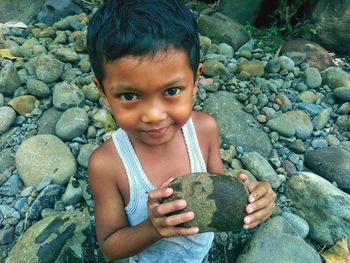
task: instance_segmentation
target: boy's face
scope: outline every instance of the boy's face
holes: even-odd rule
[[[169,142],[183,125],[187,122],[191,115],[192,111],[192,97],[196,92],[199,77],[202,71],[202,65],[199,66],[195,81],[193,78],[193,73],[186,54],[184,51],[172,48],[166,52],[160,51],[153,56],[147,55],[143,57],[127,56],[106,64],[104,68],[105,77],[103,81],[105,92],[102,91],[96,79],[94,80],[106,105],[111,107],[117,123],[123,130],[127,132],[133,143],[137,142],[148,145],[160,145]]]

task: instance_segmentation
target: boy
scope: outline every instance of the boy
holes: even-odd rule
[[[168,216],[166,214],[186,207],[186,201],[182,200],[161,204],[161,199],[170,196],[173,190],[167,187],[174,178],[192,172],[224,173],[224,168],[220,158],[217,128],[214,118],[205,113],[192,111],[192,96],[196,93],[198,81],[203,67],[199,62],[199,43],[195,20],[188,9],[178,0],[116,0],[105,3],[96,13],[90,22],[88,32],[88,47],[90,59],[95,75],[94,81],[105,104],[111,108],[119,129],[113,133],[112,137],[93,152],[89,162],[89,178],[95,202],[95,215],[97,239],[104,254],[108,259],[131,257],[131,262],[204,262],[213,240],[213,233],[198,233],[198,228],[189,228],[175,227],[179,224],[193,219],[195,215],[191,212]],[[245,175],[241,175],[251,192],[247,209],[248,216],[244,220],[244,228],[254,227],[269,217],[274,206],[275,195],[268,183],[249,183]]]

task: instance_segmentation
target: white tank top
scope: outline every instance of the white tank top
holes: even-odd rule
[[[130,226],[134,226],[146,220],[148,216],[147,204],[148,192],[156,188],[149,180],[145,173],[130,141],[126,132],[121,129],[119,129],[112,134],[112,138],[125,169],[129,181],[130,197],[129,203],[125,208],[126,215]],[[209,232],[187,237],[179,237],[163,238],[136,256],[130,258],[130,262],[160,262],[202,263],[209,251],[214,237],[213,233]],[[191,119],[181,129],[184,139],[190,162],[191,172],[207,172],[206,165],[203,158],[196,135],[195,128]]]

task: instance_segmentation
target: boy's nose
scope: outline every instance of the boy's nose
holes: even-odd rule
[[[166,111],[159,105],[152,105],[154,106],[149,106],[146,108],[145,109],[142,115],[141,120],[145,123],[154,123],[162,121],[166,119],[167,117]]]

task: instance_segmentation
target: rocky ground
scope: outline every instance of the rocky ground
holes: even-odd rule
[[[343,237],[350,241],[350,117],[350,86],[349,61],[346,57],[334,56],[336,65],[322,70],[311,65],[305,52],[290,52],[276,56],[254,47],[254,39],[239,48],[226,43],[214,42],[215,36],[206,37],[202,32],[201,41],[202,61],[206,66],[192,108],[210,113],[217,118],[221,140],[221,154],[228,174],[234,175],[237,169],[245,169],[253,179],[269,181],[277,194],[276,207],[272,218],[256,229],[234,233],[217,233],[210,256],[210,262],[321,262],[320,252],[332,246]],[[108,138],[116,127],[108,108],[104,106],[91,79],[92,73],[86,50],[86,30],[89,17],[85,14],[67,17],[50,27],[40,23],[24,28],[7,26],[0,35],[2,46],[0,64],[0,262],[35,262],[44,257],[49,257],[48,262],[59,262],[79,260],[83,258],[84,262],[103,262],[94,233],[93,203],[87,180],[87,164],[89,156],[96,147]]]

